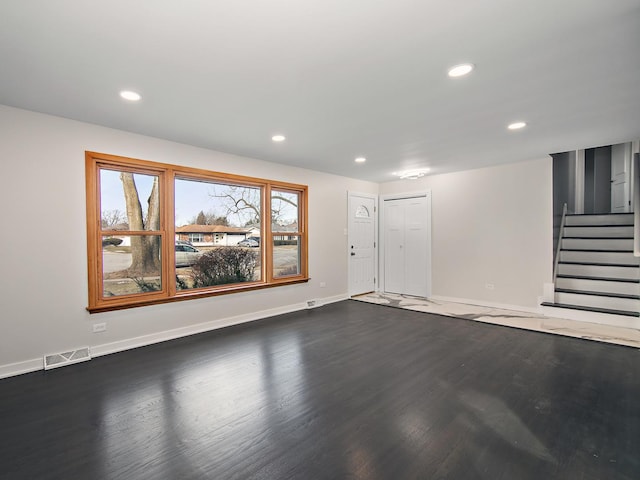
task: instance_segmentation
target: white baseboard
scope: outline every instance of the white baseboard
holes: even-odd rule
[[[91,353],[93,357],[105,355],[175,339],[226,327],[250,322],[297,311],[308,309],[307,302],[295,304],[250,313],[211,321],[156,333],[96,346],[91,346]],[[317,300],[315,308],[327,304],[347,299],[346,294]]]
[[[441,296],[432,296],[428,298],[431,300],[448,302],[479,306],[499,309],[538,314],[542,314],[539,307],[527,307],[518,305],[514,305],[491,302],[488,302],[480,300]]]
[[[43,357],[20,362],[18,362],[4,365],[0,365],[0,379],[18,375],[44,369],[44,364]]]
[[[279,315],[309,309],[307,302],[284,306],[211,321],[133,338],[105,344],[90,346],[91,357],[97,357],[179,338],[206,332],[226,327],[255,321]],[[0,366],[0,379],[44,369],[43,357]],[[349,298],[347,294],[342,294],[315,300],[314,308],[344,300]]]

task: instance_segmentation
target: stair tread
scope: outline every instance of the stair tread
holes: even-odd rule
[[[562,274],[558,274],[555,278],[577,279],[584,280],[607,281],[615,282],[636,283],[640,283],[640,279],[628,279],[620,278],[604,277],[582,276]]]
[[[610,253],[633,253],[633,249],[629,250],[625,250],[619,249],[621,250],[609,249],[595,249],[573,248],[563,248],[559,251],[583,252],[587,252]]]
[[[590,311],[600,313],[621,315],[628,316],[640,317],[640,312],[621,310],[609,309],[605,308],[584,306],[559,303],[547,302],[542,302],[541,305],[551,307],[572,309],[586,311]]]
[[[565,228],[600,228],[621,227],[632,227],[635,225],[632,223],[621,223],[617,224],[616,223],[612,224],[583,224],[569,225],[565,224]]]
[[[635,214],[632,212],[608,212],[606,213],[567,213],[566,216],[569,217],[577,217],[598,216],[621,216],[626,215],[631,216]]]
[[[640,295],[626,294],[607,292],[593,291],[572,289],[562,288],[558,288],[554,290],[557,293],[564,293],[586,295],[608,297],[625,299],[640,300]]]
[[[611,263],[591,262],[587,262],[565,261],[559,261],[558,264],[577,265],[600,266],[622,267],[625,268],[639,268],[640,266],[639,264],[619,264]]]

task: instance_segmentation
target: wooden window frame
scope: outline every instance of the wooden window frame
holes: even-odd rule
[[[308,187],[304,185],[218,172],[88,151],[85,152],[88,280],[88,312],[93,313],[186,300],[307,282],[309,278],[308,273]],[[175,255],[173,246],[175,242],[175,210],[174,187],[176,178],[261,188],[261,279],[256,281],[177,291],[175,277]],[[158,291],[109,297],[103,295],[102,248],[102,236],[115,235],[161,235],[161,262],[162,288]],[[102,169],[122,171],[159,176],[160,230],[141,232],[103,229],[101,223],[100,173]],[[286,232],[299,238],[300,258],[300,274],[281,277],[273,277],[273,237],[271,221],[271,189],[293,192],[299,194],[298,219],[298,232]]]
[[[283,241],[287,237],[296,237],[298,240],[300,263],[300,269],[302,272],[302,259],[307,257],[306,245],[302,242],[304,226],[302,225],[306,225],[306,208],[304,211],[298,207],[298,220],[297,218],[298,227],[298,231],[282,231],[274,230],[271,222],[270,221],[271,232],[269,245],[273,248],[277,237],[282,237]],[[298,190],[291,189],[272,186],[269,190],[269,203],[271,203],[273,190],[294,194],[298,194],[299,198],[299,205],[305,204],[307,203],[303,201],[302,196]],[[275,276],[273,264],[270,268],[274,281],[281,282],[298,276],[301,274],[291,275]]]

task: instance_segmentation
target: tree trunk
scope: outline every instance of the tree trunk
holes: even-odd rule
[[[160,226],[158,184],[158,178],[155,176],[151,194],[148,201],[149,208],[146,223],[144,218],[137,189],[131,172],[121,172],[120,176],[124,191],[129,229],[133,231],[158,231]],[[156,276],[160,274],[160,235],[131,235],[131,247],[132,261],[131,266],[127,269],[129,276]]]

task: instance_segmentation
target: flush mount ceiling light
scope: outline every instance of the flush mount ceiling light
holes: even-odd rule
[[[132,91],[125,90],[120,92],[120,96],[124,99],[130,101],[134,101],[132,102],[138,101],[141,99],[141,95],[139,93]]]
[[[355,157],[355,162],[358,163],[362,163],[366,162],[366,158],[364,157],[357,157],[356,159]]]
[[[278,134],[272,136],[272,141],[277,142],[283,142],[286,138],[284,135]]]
[[[524,128],[527,125],[526,122],[518,121],[520,122],[516,122],[509,124],[507,128],[510,130],[516,130]]]
[[[448,70],[448,77],[459,77],[464,76],[470,73],[474,69],[474,65],[470,63],[465,63],[463,64],[455,65]]]
[[[426,175],[430,170],[429,168],[420,168],[422,169],[417,169],[395,172],[393,172],[393,175],[397,176],[401,179],[413,180],[418,179]]]

